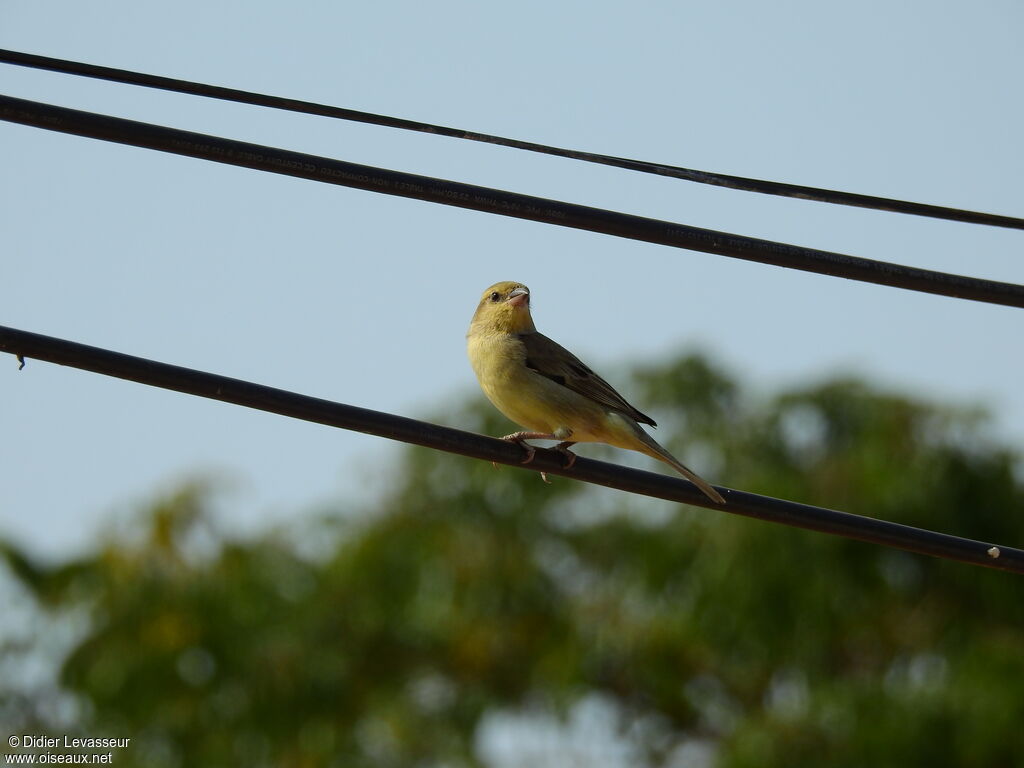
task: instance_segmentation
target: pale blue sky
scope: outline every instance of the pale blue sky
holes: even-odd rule
[[[697,346],[764,391],[842,370],[859,373],[930,398],[987,405],[996,414],[1000,436],[1024,446],[1020,310],[906,292],[309,182],[2,123],[0,129],[1,323],[385,411],[420,417],[477,387],[464,356],[464,332],[480,291],[495,280],[514,279],[531,285],[538,326],[604,372]],[[605,2],[157,3],[6,0],[0,4],[0,47],[304,99],[530,140],[728,173],[1024,216],[1024,106],[1022,100],[1024,5],[1014,0],[970,2]],[[373,493],[398,447],[389,442],[36,362],[19,373],[13,359],[0,359],[0,532],[45,553],[62,554],[87,541],[111,515],[198,471],[223,471],[239,482],[228,502],[235,526],[274,522],[332,497]],[[1024,233],[758,196],[442,138],[227,104],[0,65],[0,91],[10,95],[355,161],[863,256],[1024,283]]]

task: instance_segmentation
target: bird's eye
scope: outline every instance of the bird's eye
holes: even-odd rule
[[[498,302],[500,299],[500,294],[497,292],[492,292],[489,297],[492,302]]]

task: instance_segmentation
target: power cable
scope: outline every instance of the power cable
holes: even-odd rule
[[[0,49],[0,62],[98,79],[235,102],[327,117],[486,143],[739,190],[970,223],[1024,230],[1024,219],[1020,218],[799,185],[748,178],[557,147],[344,108],[130,71],[8,50]]]
[[[860,281],[1002,305],[1024,307],[1024,286],[928,270],[732,234],[506,191],[384,169],[40,103],[0,95],[0,119],[69,134],[83,136],[333,184],[612,235]]]
[[[179,392],[226,402],[294,418],[513,466],[520,466],[525,453],[520,446],[495,438],[273,388],[259,384],[159,362],[0,325],[0,350],[16,356],[24,364],[24,358],[33,358]],[[534,459],[526,468],[656,498],[679,502],[934,556],[1024,574],[1024,550],[1006,547],[829,509],[718,487],[727,502],[724,506],[712,503],[691,483],[683,479],[579,457],[572,468],[566,470],[562,453],[539,448]]]

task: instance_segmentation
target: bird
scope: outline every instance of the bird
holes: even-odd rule
[[[597,442],[640,452],[668,464],[694,484],[713,502],[724,505],[725,500],[717,490],[674,457],[645,431],[641,424],[656,426],[655,421],[632,406],[609,384],[576,356],[537,330],[530,311],[530,291],[523,283],[505,280],[489,287],[482,295],[467,333],[468,357],[484,393],[494,406],[508,418],[525,429],[502,437],[526,449],[525,465],[534,459],[535,448],[524,441],[531,439],[558,440],[555,449],[567,457],[566,469],[571,468],[577,457],[568,449],[576,443]]]

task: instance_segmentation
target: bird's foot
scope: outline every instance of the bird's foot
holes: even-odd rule
[[[536,451],[535,447],[525,443],[525,439],[558,439],[555,435],[541,432],[520,431],[502,437],[501,439],[506,441],[515,443],[524,448],[527,452],[527,457],[520,463],[527,464],[533,461],[535,457]]]
[[[529,464],[534,460],[536,453],[536,448],[524,441],[527,439],[558,439],[555,435],[546,433],[538,432],[521,431],[501,437],[501,439],[518,444],[527,452],[526,458],[520,463],[525,464]],[[546,483],[551,484],[544,471],[540,472],[542,480]],[[559,449],[567,453],[564,449]],[[568,466],[572,465],[571,461]]]
[[[529,464],[534,460],[536,453],[536,448],[525,442],[526,434],[521,432],[503,436],[501,439],[518,445],[526,451],[526,457],[522,460],[521,464]]]
[[[568,448],[576,443],[573,441],[566,441],[558,444],[552,449],[561,453],[566,456],[567,462],[564,466],[564,469],[571,469],[574,465],[576,463],[577,455],[570,451]]]

